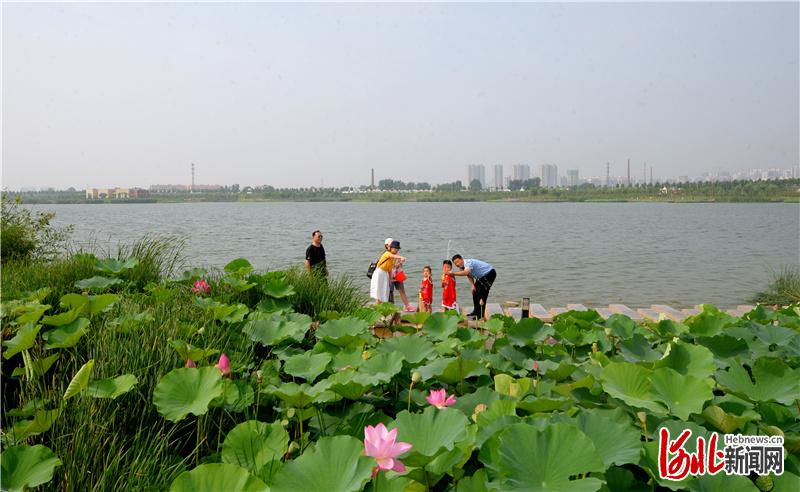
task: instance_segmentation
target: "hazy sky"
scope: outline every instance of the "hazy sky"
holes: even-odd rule
[[[3,187],[127,186],[190,182],[190,162],[197,163],[197,183],[292,186],[368,184],[371,166],[378,177],[437,183],[465,178],[468,163],[515,164],[557,163],[560,173],[578,167],[583,175],[605,175],[605,161],[612,162],[612,174],[623,175],[626,157],[632,158],[633,173],[640,173],[642,160],[653,166],[655,178],[752,167],[790,167],[800,160],[799,5],[791,4],[607,4],[439,5],[97,4],[4,4],[2,13]]]

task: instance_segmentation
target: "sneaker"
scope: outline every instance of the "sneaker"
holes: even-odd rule
[[[405,307],[405,311],[408,312],[416,312],[417,310],[417,309],[410,305],[409,305]]]

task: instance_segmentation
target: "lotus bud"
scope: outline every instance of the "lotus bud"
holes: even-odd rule
[[[296,441],[292,441],[289,445],[287,452],[290,455],[295,451],[299,450],[300,448]]]
[[[554,336],[549,336],[546,341],[547,344],[551,346],[558,344],[558,340],[553,337]]]
[[[287,419],[282,419],[280,422],[280,423],[283,427],[287,427],[289,424],[289,420]]]
[[[185,365],[186,368],[195,368],[197,367],[195,363],[192,359],[187,359]]]
[[[257,370],[256,372],[257,382],[260,386],[263,382],[263,375],[262,370]]]
[[[637,412],[637,416],[641,424],[644,425],[646,424],[646,414],[647,413],[639,411],[641,412]]]
[[[294,408],[289,408],[286,413],[287,417],[291,419],[292,418],[295,416],[296,412]]]
[[[612,336],[612,332],[611,328],[605,328],[605,330],[604,330],[607,337],[611,337]]]
[[[417,371],[413,371],[411,379],[413,383],[418,383],[420,380],[421,382],[422,377],[421,373]]]
[[[539,370],[539,365],[538,361],[534,361],[533,366],[533,370],[536,372],[540,371]]]
[[[599,350],[597,342],[593,342],[592,345],[592,351],[593,353],[597,353]]]
[[[230,374],[230,361],[226,354],[222,353],[215,367],[220,370],[221,374],[224,376]]]
[[[369,360],[371,356],[371,353],[368,351],[363,351],[361,355],[361,358],[366,361],[367,360]]]

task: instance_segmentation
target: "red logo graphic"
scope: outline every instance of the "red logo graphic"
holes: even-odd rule
[[[724,454],[722,450],[717,450],[718,434],[713,432],[707,444],[703,436],[697,437],[695,452],[689,453],[683,448],[693,432],[687,428],[674,441],[670,440],[670,434],[668,428],[661,428],[659,446],[659,478],[678,481],[685,478],[689,475],[696,476],[705,474],[714,475],[721,471],[724,466]]]

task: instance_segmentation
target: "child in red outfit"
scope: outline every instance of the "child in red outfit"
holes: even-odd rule
[[[433,286],[432,279],[432,271],[430,266],[425,266],[423,270],[423,279],[422,279],[419,291],[419,311],[431,313],[432,311]]]
[[[443,290],[442,295],[442,307],[446,310],[454,310],[458,311],[458,307],[456,297],[456,282],[455,277],[451,274],[452,268],[452,262],[449,260],[443,260],[442,281],[442,286]]]

